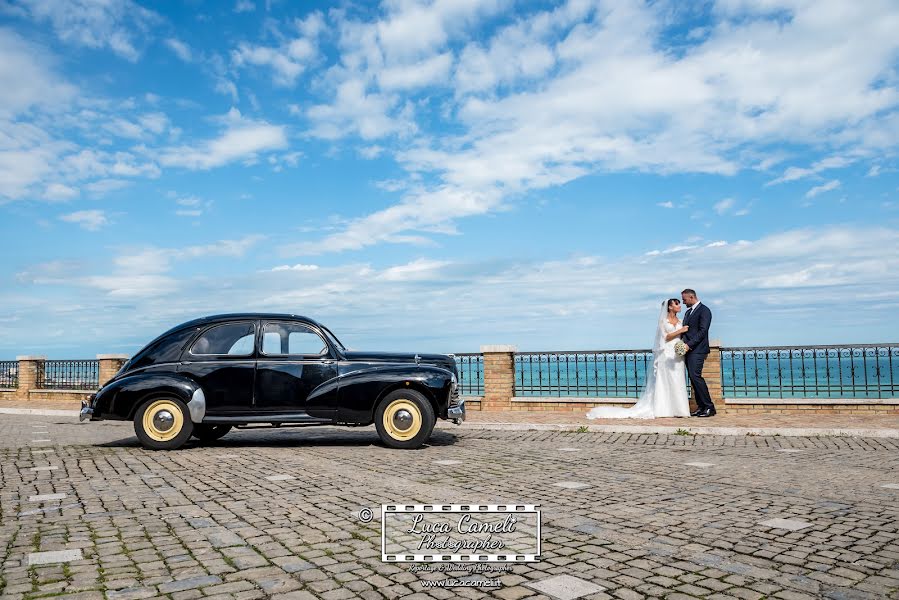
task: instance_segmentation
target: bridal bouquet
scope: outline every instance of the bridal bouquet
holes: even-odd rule
[[[682,341],[678,340],[674,347],[675,354],[679,356],[685,356],[688,350],[686,344]]]

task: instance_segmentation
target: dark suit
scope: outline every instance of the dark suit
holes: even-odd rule
[[[712,317],[711,309],[700,303],[687,311],[682,324],[691,328],[681,339],[690,349],[685,358],[689,377],[696,401],[699,410],[715,410],[707,385],[702,375],[703,365],[710,351],[708,338]]]

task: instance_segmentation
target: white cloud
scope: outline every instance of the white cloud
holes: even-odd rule
[[[224,120],[226,127],[220,136],[192,146],[184,145],[165,149],[160,157],[160,163],[165,166],[173,166],[196,170],[206,170],[237,161],[253,160],[258,154],[286,148],[288,144],[284,127],[273,125],[263,121],[255,121],[242,117],[238,110],[232,108]]]
[[[77,224],[83,228],[90,231],[97,231],[110,223],[104,211],[100,210],[83,210],[60,216],[59,218],[64,221]]]
[[[166,46],[181,60],[185,62],[191,62],[193,57],[190,46],[181,40],[174,38],[167,38],[165,41]]]
[[[782,176],[767,183],[768,186],[802,179],[819,173],[827,170],[840,169],[850,165],[856,162],[854,158],[836,155],[817,161],[807,168],[793,167],[787,168]]]
[[[132,184],[128,181],[117,179],[101,179],[85,185],[84,187],[90,192],[97,195],[104,195],[114,191],[127,187]]]
[[[657,203],[657,205],[663,208],[671,209],[675,207],[674,203],[671,201],[667,201],[663,202]]]
[[[722,215],[726,214],[732,210],[735,204],[735,200],[732,198],[726,198],[716,203],[713,208],[717,214]]]
[[[315,105],[308,109],[307,114],[314,124],[311,130],[312,135],[328,140],[334,140],[350,135],[357,135],[365,140],[372,140],[395,134],[406,135],[413,133],[417,129],[409,111],[392,116],[393,100],[388,96],[378,93],[367,93],[365,81],[348,79],[338,85],[335,99],[332,103]]]
[[[384,90],[405,90],[429,86],[444,82],[446,79],[452,64],[452,55],[449,51],[422,60],[414,63],[398,65],[394,67],[383,69],[378,75],[380,87]]]
[[[66,105],[76,97],[77,91],[75,87],[62,79],[56,72],[54,61],[43,48],[26,40],[13,30],[0,27],[0,92],[0,117],[18,114],[37,106],[48,109],[57,109]]]
[[[269,270],[273,272],[290,271],[307,272],[311,271],[315,271],[319,269],[319,266],[314,264],[301,264],[289,265],[283,265],[274,267]]]
[[[259,67],[266,67],[272,70],[274,83],[279,86],[290,87],[295,85],[297,79],[318,56],[317,38],[323,28],[323,20],[320,13],[314,11],[305,19],[297,22],[296,27],[301,35],[286,39],[278,46],[267,46],[241,43],[231,53],[231,58],[235,67],[242,68],[250,66]]]
[[[151,27],[162,21],[156,13],[128,0],[15,0],[15,4],[25,9],[24,13],[37,21],[50,23],[58,37],[64,42],[95,49],[108,48],[121,57],[133,62],[141,56],[138,46]]]
[[[822,193],[828,192],[838,188],[841,186],[841,182],[838,180],[833,180],[815,187],[811,188],[805,195],[806,198],[813,198]]]
[[[385,281],[412,281],[435,280],[439,279],[444,275],[443,271],[450,262],[425,259],[421,258],[407,264],[391,267],[383,271],[382,276]]]
[[[72,199],[79,196],[79,191],[76,189],[60,183],[50,183],[46,188],[44,194],[44,198],[54,201],[63,201]]]
[[[251,12],[255,11],[256,7],[252,1],[248,0],[237,0],[233,10],[237,13]]]

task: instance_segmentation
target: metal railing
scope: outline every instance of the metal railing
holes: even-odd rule
[[[18,361],[0,361],[0,388],[14,388],[18,387]]]
[[[483,355],[479,353],[455,353],[455,358],[459,374],[459,391],[461,396],[484,396],[484,372]]]
[[[652,369],[653,354],[648,350],[619,350],[615,351],[540,352],[528,352],[516,353],[514,357],[515,375],[515,395],[537,397],[610,397],[637,398],[645,385],[647,369]]]
[[[721,348],[722,385],[725,398],[894,398],[899,396],[899,344],[866,344],[860,345],[798,346]]]
[[[37,379],[37,388],[42,389],[89,390],[96,390],[99,386],[99,360],[56,360],[54,361],[44,361],[42,369],[39,369]]]

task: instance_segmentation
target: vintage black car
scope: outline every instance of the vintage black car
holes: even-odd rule
[[[82,407],[80,420],[133,420],[135,432],[143,446],[153,449],[176,449],[193,437],[205,442],[219,439],[235,427],[318,425],[342,425],[363,426],[374,423],[382,442],[393,448],[417,448],[429,439],[438,417],[460,423],[465,417],[464,401],[458,395],[456,362],[451,355],[378,353],[347,350],[326,327],[308,318],[285,314],[229,314],[201,318],[174,327],[145,346]]]

